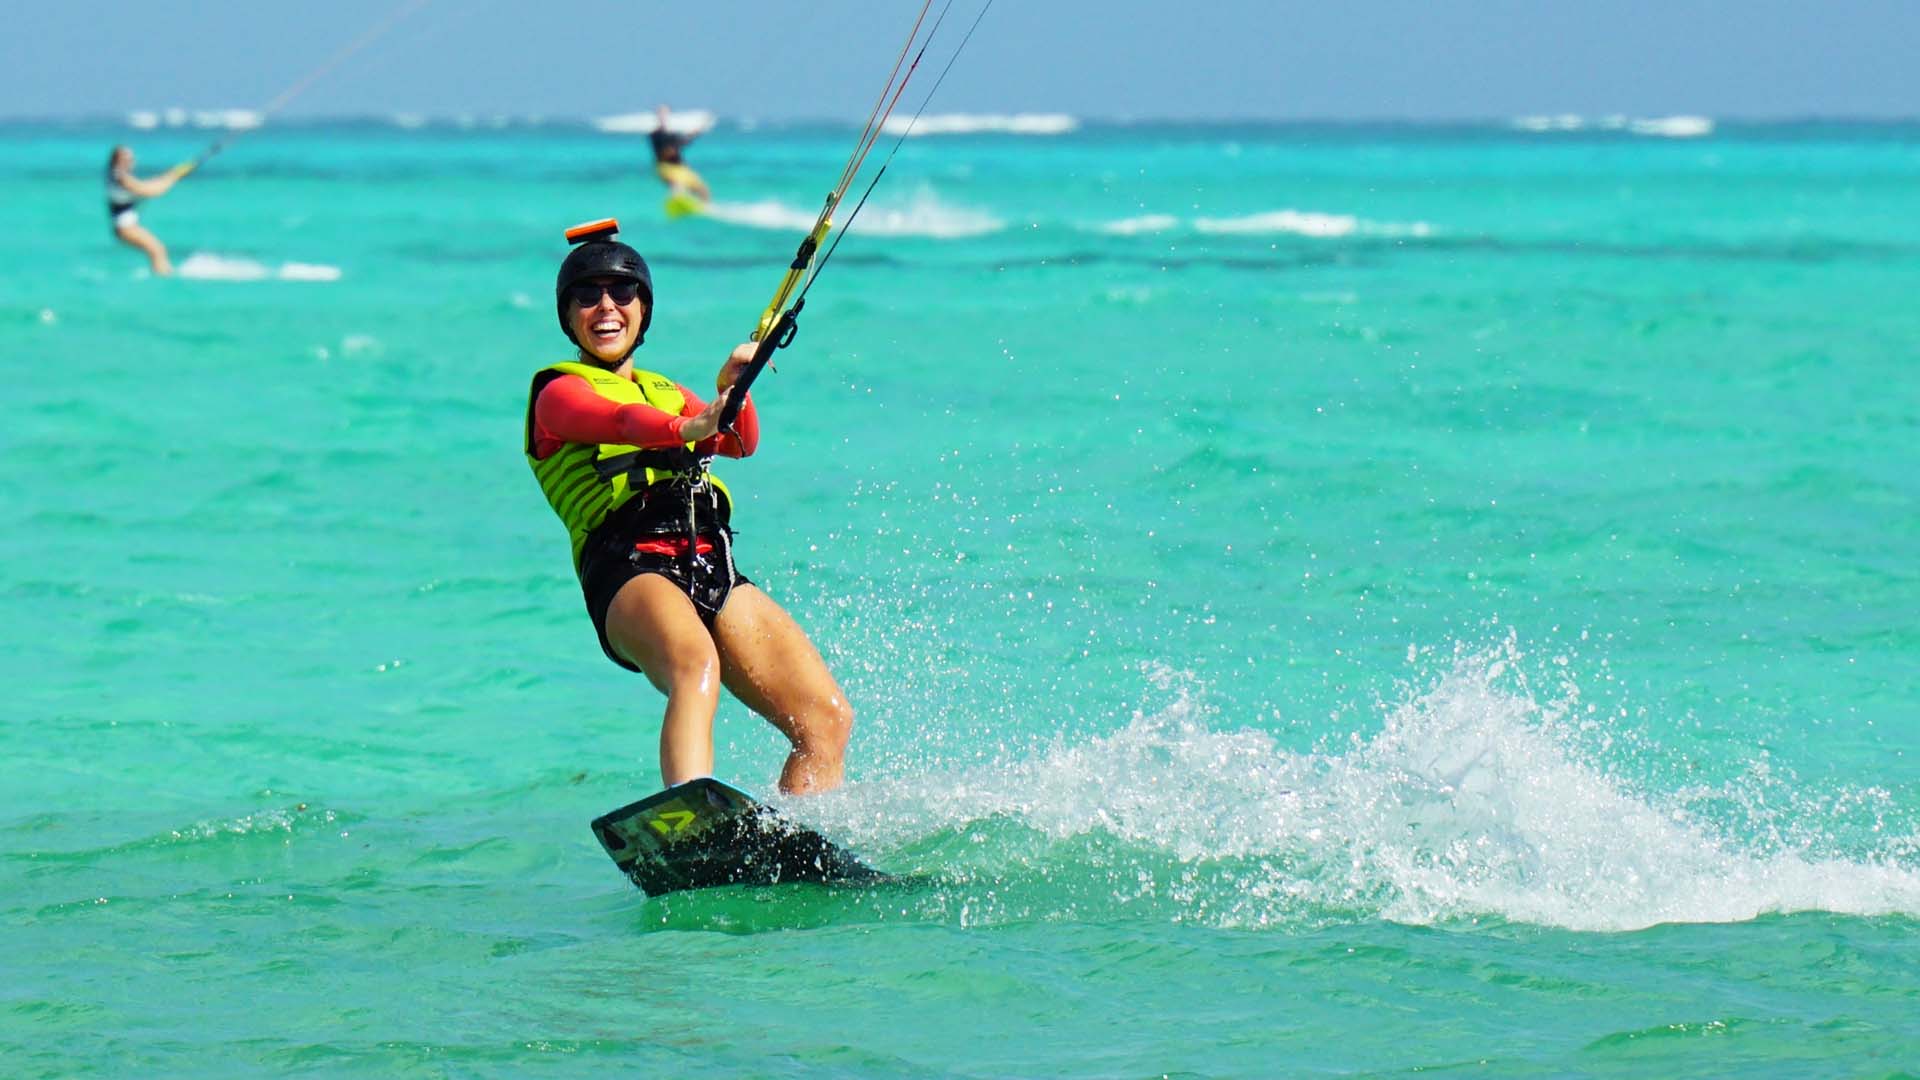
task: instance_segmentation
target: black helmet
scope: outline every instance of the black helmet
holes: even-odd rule
[[[609,218],[576,226],[565,231],[568,241],[575,246],[562,263],[556,281],[557,315],[563,331],[577,346],[568,316],[566,294],[571,285],[596,277],[622,278],[636,282],[645,301],[645,311],[634,347],[642,343],[653,313],[653,292],[650,271],[645,261],[634,248],[616,239],[618,228],[617,220]]]

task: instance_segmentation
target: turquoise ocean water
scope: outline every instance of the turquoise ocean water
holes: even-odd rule
[[[1086,126],[1061,136],[963,135],[910,140],[810,299],[797,341],[761,386],[761,453],[731,465],[742,566],[807,625],[859,711],[848,787],[790,807],[889,869],[928,876],[914,888],[718,890],[646,900],[611,868],[585,823],[655,789],[656,694],[600,657],[554,522],[519,454],[527,376],[566,353],[549,301],[565,225],[614,213],[653,264],[660,307],[641,361],[700,387],[753,322],[854,138],[852,129],[721,126],[691,154],[721,200],[713,218],[667,222],[639,140],[576,126],[266,128],[142,211],[187,272],[161,281],[108,235],[98,179],[110,143],[131,141],[147,173],[197,150],[206,132],[42,125],[0,128],[0,349],[8,374],[1,442],[0,1072],[8,1076],[1210,1076],[1900,1076],[1920,1073],[1920,127],[1723,125],[1704,138],[1464,127]],[[783,754],[773,730],[730,701],[717,724],[721,775],[768,795]]]

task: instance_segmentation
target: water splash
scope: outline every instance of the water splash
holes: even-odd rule
[[[1652,789],[1623,778],[1614,760],[1642,749],[1581,708],[1578,685],[1563,674],[1538,691],[1512,639],[1491,648],[1459,651],[1427,684],[1382,707],[1379,727],[1335,747],[1296,751],[1265,729],[1221,730],[1195,678],[1157,666],[1144,672],[1150,692],[1171,700],[1138,712],[1113,734],[937,781],[925,777],[872,782],[809,806],[809,813],[867,850],[908,858],[956,883],[942,899],[982,918],[1149,916],[1240,927],[1382,918],[1417,925],[1486,918],[1580,930],[1621,931],[1667,922],[1726,922],[1797,911],[1920,916],[1920,845],[1883,791],[1819,795],[1771,776],[1763,793],[1745,778],[1731,789]],[[1772,807],[1758,832],[1705,808],[1744,797]],[[1843,815],[1880,814],[1863,846]]]

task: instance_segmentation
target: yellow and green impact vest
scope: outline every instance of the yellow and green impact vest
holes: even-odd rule
[[[598,395],[621,404],[644,403],[677,417],[685,403],[685,396],[674,381],[657,373],[633,368],[630,378],[581,362],[560,362],[541,369],[533,378],[528,401],[525,454],[547,500],[569,532],[576,572],[588,535],[614,511],[648,486],[680,480],[689,468],[697,468],[691,441],[681,449],[643,449],[631,445],[567,443],[544,460],[534,458],[534,405],[541,390],[553,379],[568,374],[586,379]],[[731,508],[731,495],[718,478],[702,473]],[[631,468],[615,459],[632,461]]]

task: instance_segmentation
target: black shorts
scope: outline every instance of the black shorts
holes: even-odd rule
[[[664,576],[686,594],[709,629],[735,587],[752,583],[736,569],[732,559],[730,529],[700,534],[713,547],[690,562],[688,556],[647,553],[633,550],[634,537],[591,538],[582,554],[581,583],[585,604],[606,656],[627,670],[640,670],[615,652],[606,634],[606,614],[616,594],[632,579],[648,573]]]

